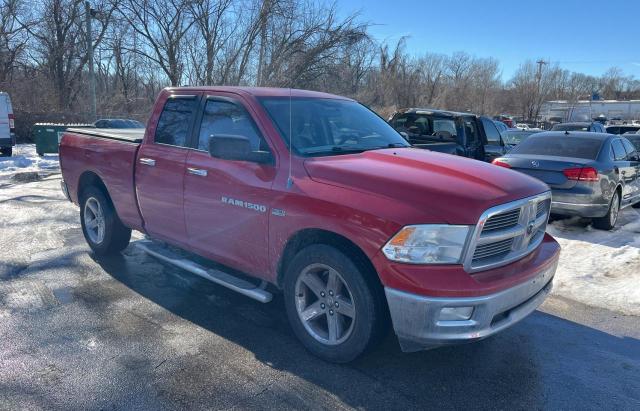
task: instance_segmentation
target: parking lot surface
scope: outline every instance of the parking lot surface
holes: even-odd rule
[[[3,185],[0,196],[0,409],[467,409],[640,409],[640,319],[558,297],[551,297],[541,309],[511,329],[479,343],[403,355],[391,334],[377,350],[348,365],[326,364],[307,353],[297,341],[287,323],[280,295],[270,304],[260,304],[180,270],[162,264],[132,246],[117,258],[99,259],[91,254],[82,237],[76,207],[67,202],[59,191],[59,177],[51,176],[40,182]]]

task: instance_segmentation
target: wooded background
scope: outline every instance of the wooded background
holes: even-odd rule
[[[640,99],[640,81],[613,67],[600,78],[564,70],[556,64],[537,64],[538,55],[522,63],[512,78],[503,81],[499,61],[462,52],[447,55],[430,53],[416,55],[407,49],[404,37],[393,44],[377,42],[369,33],[370,24],[356,13],[347,14],[335,4],[303,0],[91,0],[93,32],[87,37],[84,0],[0,0],[0,90],[9,92],[13,102],[19,137],[28,137],[30,125],[36,122],[91,122],[88,89],[88,37],[94,46],[98,117],[128,117],[145,121],[159,89],[171,85],[240,85],[290,87],[325,91],[355,98],[386,116],[401,107],[422,106],[486,114],[510,113],[534,121],[544,100],[589,98],[594,92],[607,99]]]

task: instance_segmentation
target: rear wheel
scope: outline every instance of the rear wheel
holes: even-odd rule
[[[117,253],[126,248],[130,240],[131,234],[131,229],[127,228],[119,219],[111,203],[102,191],[95,187],[90,187],[82,193],[82,197],[80,211],[81,223],[84,236],[87,242],[94,252],[99,255],[105,255]]]
[[[614,228],[618,218],[620,209],[620,198],[618,190],[616,190],[613,195],[609,209],[607,213],[604,217],[598,218],[593,218],[593,226],[598,229],[605,230],[611,230]]]
[[[342,363],[352,361],[364,352],[378,340],[384,330],[384,302],[377,287],[365,279],[364,274],[350,258],[334,248],[324,245],[312,245],[299,252],[290,263],[284,278],[284,295],[288,318],[295,333],[305,347],[313,354],[327,361]]]

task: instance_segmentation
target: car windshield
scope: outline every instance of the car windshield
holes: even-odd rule
[[[589,125],[571,124],[558,124],[553,126],[552,131],[589,131]]]
[[[510,154],[539,155],[562,157],[568,157],[595,160],[601,148],[603,140],[599,139],[584,137],[574,137],[559,135],[553,135],[538,135],[527,139],[520,144],[514,147]]]
[[[534,131],[512,131],[508,130],[501,133],[506,143],[512,145],[516,145],[520,143],[536,132]]]
[[[276,125],[287,145],[291,144],[296,153],[307,156],[336,155],[392,147],[409,147],[407,141],[381,118],[364,106],[354,101],[331,99],[309,98],[268,97],[259,99]]]

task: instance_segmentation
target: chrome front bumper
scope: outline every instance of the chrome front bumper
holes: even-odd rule
[[[453,298],[429,297],[417,295],[385,287],[385,291],[395,331],[403,351],[409,352],[438,347],[443,345],[458,344],[483,339],[504,329],[518,322],[535,310],[545,299],[552,289],[552,282],[557,266],[557,261],[542,270],[533,278],[514,287],[487,296]],[[456,307],[472,307],[473,311],[468,319],[452,320],[441,320],[442,308],[452,309]]]

